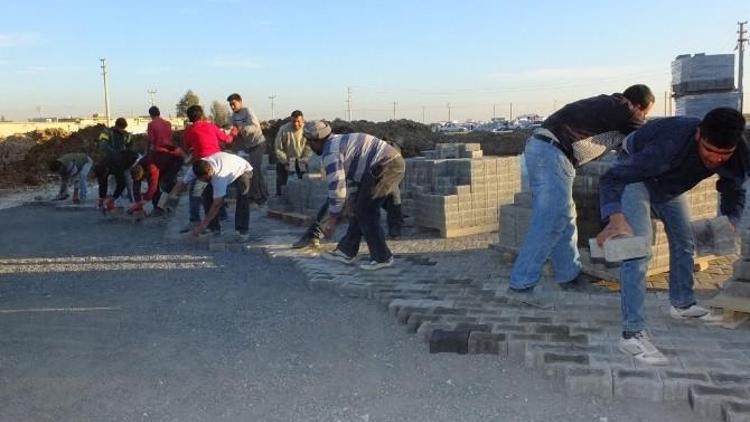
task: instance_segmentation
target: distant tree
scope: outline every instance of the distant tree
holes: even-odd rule
[[[218,126],[222,127],[230,123],[230,111],[228,107],[225,103],[221,101],[216,100],[212,102],[210,110],[210,115],[212,119]]]
[[[186,113],[188,108],[193,105],[196,105],[200,103],[199,97],[191,90],[188,90],[179,101],[176,106],[177,117],[187,117]]]
[[[5,116],[3,115],[4,116],[0,116],[0,121],[5,122],[6,120]]]

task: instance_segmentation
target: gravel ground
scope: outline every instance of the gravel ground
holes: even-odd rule
[[[561,386],[515,364],[486,356],[430,355],[422,344],[373,303],[306,290],[301,275],[285,260],[270,260],[261,255],[210,254],[163,243],[159,226],[104,222],[93,212],[58,211],[43,207],[20,207],[0,210],[0,421],[489,421],[696,421],[684,402],[669,404],[628,401],[604,402],[586,397],[567,396]]]

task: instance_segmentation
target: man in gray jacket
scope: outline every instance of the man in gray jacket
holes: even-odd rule
[[[234,142],[238,148],[238,154],[247,159],[255,170],[250,187],[249,197],[251,202],[261,205],[267,201],[268,193],[262,170],[262,161],[265,150],[265,138],[261,129],[260,122],[254,113],[248,108],[243,106],[243,100],[239,94],[233,93],[227,97],[230,108],[233,112],[232,117],[232,125],[239,130],[238,136]]]
[[[304,118],[303,113],[299,110],[294,110],[291,115],[291,120],[280,127],[277,133],[274,144],[274,150],[277,161],[276,168],[276,195],[281,197],[281,187],[286,185],[290,172],[295,172],[298,178],[302,178],[303,174],[307,172],[308,168],[308,160],[312,151],[306,143],[303,133]]]

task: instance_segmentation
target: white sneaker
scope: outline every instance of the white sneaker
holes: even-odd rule
[[[355,258],[347,256],[347,255],[338,249],[334,249],[333,251],[320,254],[321,257],[325,259],[340,262],[346,264],[352,264]]]
[[[648,335],[645,331],[640,331],[632,337],[628,339],[621,337],[619,341],[619,350],[639,361],[652,365],[667,365],[669,361],[651,342]]]
[[[394,261],[392,256],[388,261],[384,262],[379,262],[372,260],[367,263],[363,263],[359,265],[359,269],[365,270],[372,271],[384,268],[391,267]]]
[[[672,318],[680,320],[696,319],[707,322],[712,322],[721,321],[723,317],[719,315],[713,315],[710,310],[696,304],[694,304],[687,308],[682,309],[671,306],[669,313]]]

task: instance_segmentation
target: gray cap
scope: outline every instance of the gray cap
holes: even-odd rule
[[[310,140],[319,140],[327,138],[331,134],[332,130],[330,126],[327,122],[320,120],[316,121],[309,121],[305,123],[303,131],[304,137]]]

